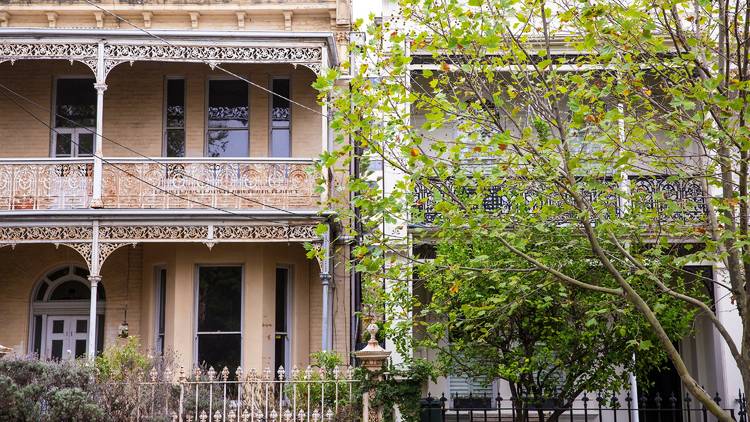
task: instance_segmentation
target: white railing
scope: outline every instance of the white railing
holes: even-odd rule
[[[88,208],[91,196],[93,160],[89,159],[25,159],[21,160],[7,159],[0,160],[0,210],[51,210]]]
[[[309,172],[313,160],[231,159],[158,159],[158,161],[141,159],[108,159],[103,166],[103,202],[105,208],[153,208],[172,209],[195,208],[248,209],[267,209],[275,207],[285,209],[313,209],[317,207],[321,195],[315,193],[316,177]]]
[[[283,366],[274,373],[270,368],[260,373],[253,369],[246,372],[239,368],[232,374],[226,366],[219,374],[212,367],[207,371],[196,370],[191,374],[180,373],[176,377],[168,371],[163,373],[152,370],[148,380],[139,383],[136,420],[164,420],[194,422],[303,422],[356,421],[361,419],[362,410],[357,399],[352,368],[337,368],[330,371],[309,367],[303,371],[294,368],[288,378]]]

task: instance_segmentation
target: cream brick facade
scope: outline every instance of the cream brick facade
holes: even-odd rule
[[[72,173],[85,178],[76,194],[95,197],[98,177],[97,160],[128,159],[161,160],[164,154],[166,78],[185,79],[185,158],[175,161],[190,166],[192,158],[216,172],[206,154],[206,117],[208,80],[232,77],[192,56],[184,60],[159,58],[121,61],[104,76],[93,71],[106,62],[100,57],[29,57],[26,53],[0,49],[0,82],[19,95],[0,90],[0,173],[13,167],[10,200],[0,212],[0,264],[6,269],[0,277],[0,343],[23,355],[33,351],[33,289],[46,274],[62,265],[76,264],[100,275],[106,298],[104,305],[104,347],[118,343],[119,326],[127,316],[130,334],[139,337],[145,352],[156,346],[156,268],[167,269],[165,348],[175,352],[186,369],[196,364],[196,278],[199,265],[242,265],[242,366],[261,368],[274,365],[276,267],[291,269],[291,364],[307,366],[310,353],[325,348],[324,339],[347,361],[351,346],[351,287],[347,267],[348,245],[332,242],[331,289],[326,288],[325,264],[307,258],[302,244],[310,240],[310,227],[330,221],[321,208],[289,211],[276,208],[222,210],[223,205],[158,209],[151,206],[113,207],[86,200],[91,207],[53,201],[42,207],[17,206]],[[144,2],[138,5],[120,1],[101,3],[101,7],[182,46],[259,48],[320,49],[319,63],[298,62],[284,57],[221,62],[222,67],[268,89],[274,76],[290,78],[292,150],[288,162],[309,163],[328,147],[328,130],[323,119],[327,111],[317,103],[317,91],[311,87],[317,76],[315,69],[336,65],[336,55],[343,52],[350,28],[349,1],[262,1],[222,2]],[[85,2],[40,2],[24,3],[6,2],[0,6],[0,38],[19,44],[59,46],[90,43],[100,55],[104,44],[159,45],[159,41]],[[97,78],[103,95],[101,156],[79,159],[78,172],[69,173],[69,160],[53,158],[52,135],[55,82],[61,78]],[[271,96],[261,88],[248,87],[250,157],[236,159],[239,166],[282,166],[259,175],[270,194],[300,187],[278,183],[278,177],[292,177],[283,161],[269,160]],[[154,191],[167,196],[176,180],[163,179],[169,160],[157,165]],[[122,226],[141,237],[118,242],[98,234],[100,224],[111,232]],[[28,191],[25,184],[43,161],[47,168]],[[330,324],[324,336],[324,291],[328,291]],[[153,238],[143,227],[164,228],[171,238]],[[187,192],[186,196],[210,203],[212,196]],[[54,238],[67,229],[86,236]],[[296,180],[311,189],[316,176]],[[218,189],[234,190],[237,182],[227,182]],[[257,238],[245,238],[235,233],[256,233]],[[242,232],[249,227],[258,227],[259,232]],[[232,166],[227,177],[236,177]],[[125,184],[123,191],[137,189]]]

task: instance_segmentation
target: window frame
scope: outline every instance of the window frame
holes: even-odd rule
[[[163,96],[162,133],[162,157],[167,157],[168,145],[168,131],[171,129],[180,129],[178,128],[168,126],[168,82],[171,80],[181,80],[183,83],[183,107],[184,109],[183,124],[184,143],[185,149],[183,157],[169,157],[172,158],[183,158],[188,156],[187,151],[187,108],[188,104],[187,85],[187,79],[182,75],[168,75],[164,77],[163,84]]]
[[[293,125],[293,105],[292,101],[293,95],[292,85],[293,79],[290,74],[277,74],[279,75],[274,75],[269,78],[269,90],[273,93],[273,82],[276,80],[287,80],[289,83],[289,95],[288,97],[290,101],[289,108],[289,125],[288,129],[289,133],[289,157],[277,157],[272,154],[272,149],[273,141],[272,136],[274,128],[273,127],[273,102],[274,94],[268,94],[268,138],[267,149],[269,157],[282,158],[292,158],[294,153],[293,146],[293,135],[292,131]]]
[[[83,158],[93,158],[95,151],[90,154],[84,155],[80,155],[78,147],[78,134],[82,132],[92,134],[94,138],[92,144],[95,150],[96,140],[96,121],[94,127],[87,127],[77,126],[69,128],[65,128],[57,126],[57,118],[58,81],[63,80],[88,79],[93,80],[96,84],[94,75],[80,74],[73,74],[69,75],[56,75],[53,77],[50,114],[50,126],[49,135],[50,139],[49,146],[49,158],[56,158],[70,159]],[[58,157],[56,153],[57,141],[57,133],[70,133],[71,137],[71,152],[70,156],[62,156]],[[72,143],[74,138],[76,143]],[[99,119],[97,115],[95,119]]]
[[[246,272],[244,263],[200,263],[195,265],[194,275],[193,304],[192,310],[193,312],[193,363],[198,368],[201,364],[199,357],[199,335],[221,334],[236,335],[240,335],[240,352],[239,350],[240,359],[239,366],[244,367],[244,357],[245,305],[245,294]],[[199,322],[198,319],[199,294],[200,288],[200,269],[210,267],[240,267],[240,286],[241,290],[240,299],[240,326],[239,331],[211,332],[202,332],[198,331]],[[237,368],[230,368],[231,374]]]
[[[212,81],[237,81],[236,78],[226,75],[210,75],[205,79],[204,96],[204,108],[203,112],[204,118],[204,131],[203,154],[204,158],[226,159],[241,158],[246,158],[251,157],[252,152],[251,149],[252,145],[251,132],[251,118],[252,114],[251,107],[251,90],[247,88],[247,95],[248,121],[245,129],[247,133],[247,156],[243,157],[211,157],[208,155],[209,145],[209,132],[213,130],[209,126],[210,89],[210,85]],[[228,129],[236,132],[243,129]]]

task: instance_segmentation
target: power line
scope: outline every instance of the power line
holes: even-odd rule
[[[144,158],[161,166],[168,170],[168,164],[159,161],[153,158],[141,153],[134,149],[103,135],[94,130],[66,117],[54,112],[55,116],[73,124],[78,128],[83,129],[108,141],[126,150]],[[238,198],[252,202],[262,206],[296,216],[305,216],[289,210],[264,203],[258,200],[240,195],[230,190],[210,183],[185,173],[182,175],[212,188],[222,191]],[[0,88],[4,89],[7,91],[40,109],[49,112],[49,109],[29,98],[0,83]],[[50,125],[43,123],[44,124],[54,131]]]
[[[246,215],[208,204],[171,192],[161,187],[141,178],[127,170],[101,156],[92,153],[93,157],[101,159],[102,161],[133,178],[166,194],[204,207],[239,217],[259,221],[269,222],[269,220],[264,218]],[[3,95],[26,113],[56,134],[61,134],[58,130],[42,120],[31,111],[6,94]],[[284,222],[276,220],[270,220],[270,222],[292,226],[289,222]],[[71,137],[71,142],[76,146],[80,147],[79,141],[74,141]],[[1,87],[6,88],[4,85],[0,84]]]
[[[305,105],[291,99],[266,88],[222,67],[222,66],[215,63],[212,63],[207,60],[200,60],[205,64],[209,65],[210,67],[218,69],[233,77],[243,81],[250,85],[268,93],[290,102],[323,117],[327,117],[326,115]],[[172,47],[177,47],[176,45],[158,35],[151,32],[144,28],[138,26],[127,19],[89,0],[84,0],[90,5],[104,12],[118,20],[126,23],[137,30],[142,32]]]

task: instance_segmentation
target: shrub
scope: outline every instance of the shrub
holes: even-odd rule
[[[49,406],[49,420],[64,422],[71,421],[90,421],[95,422],[104,420],[104,411],[95,401],[88,392],[76,387],[77,388],[65,388],[57,390],[51,395]]]

